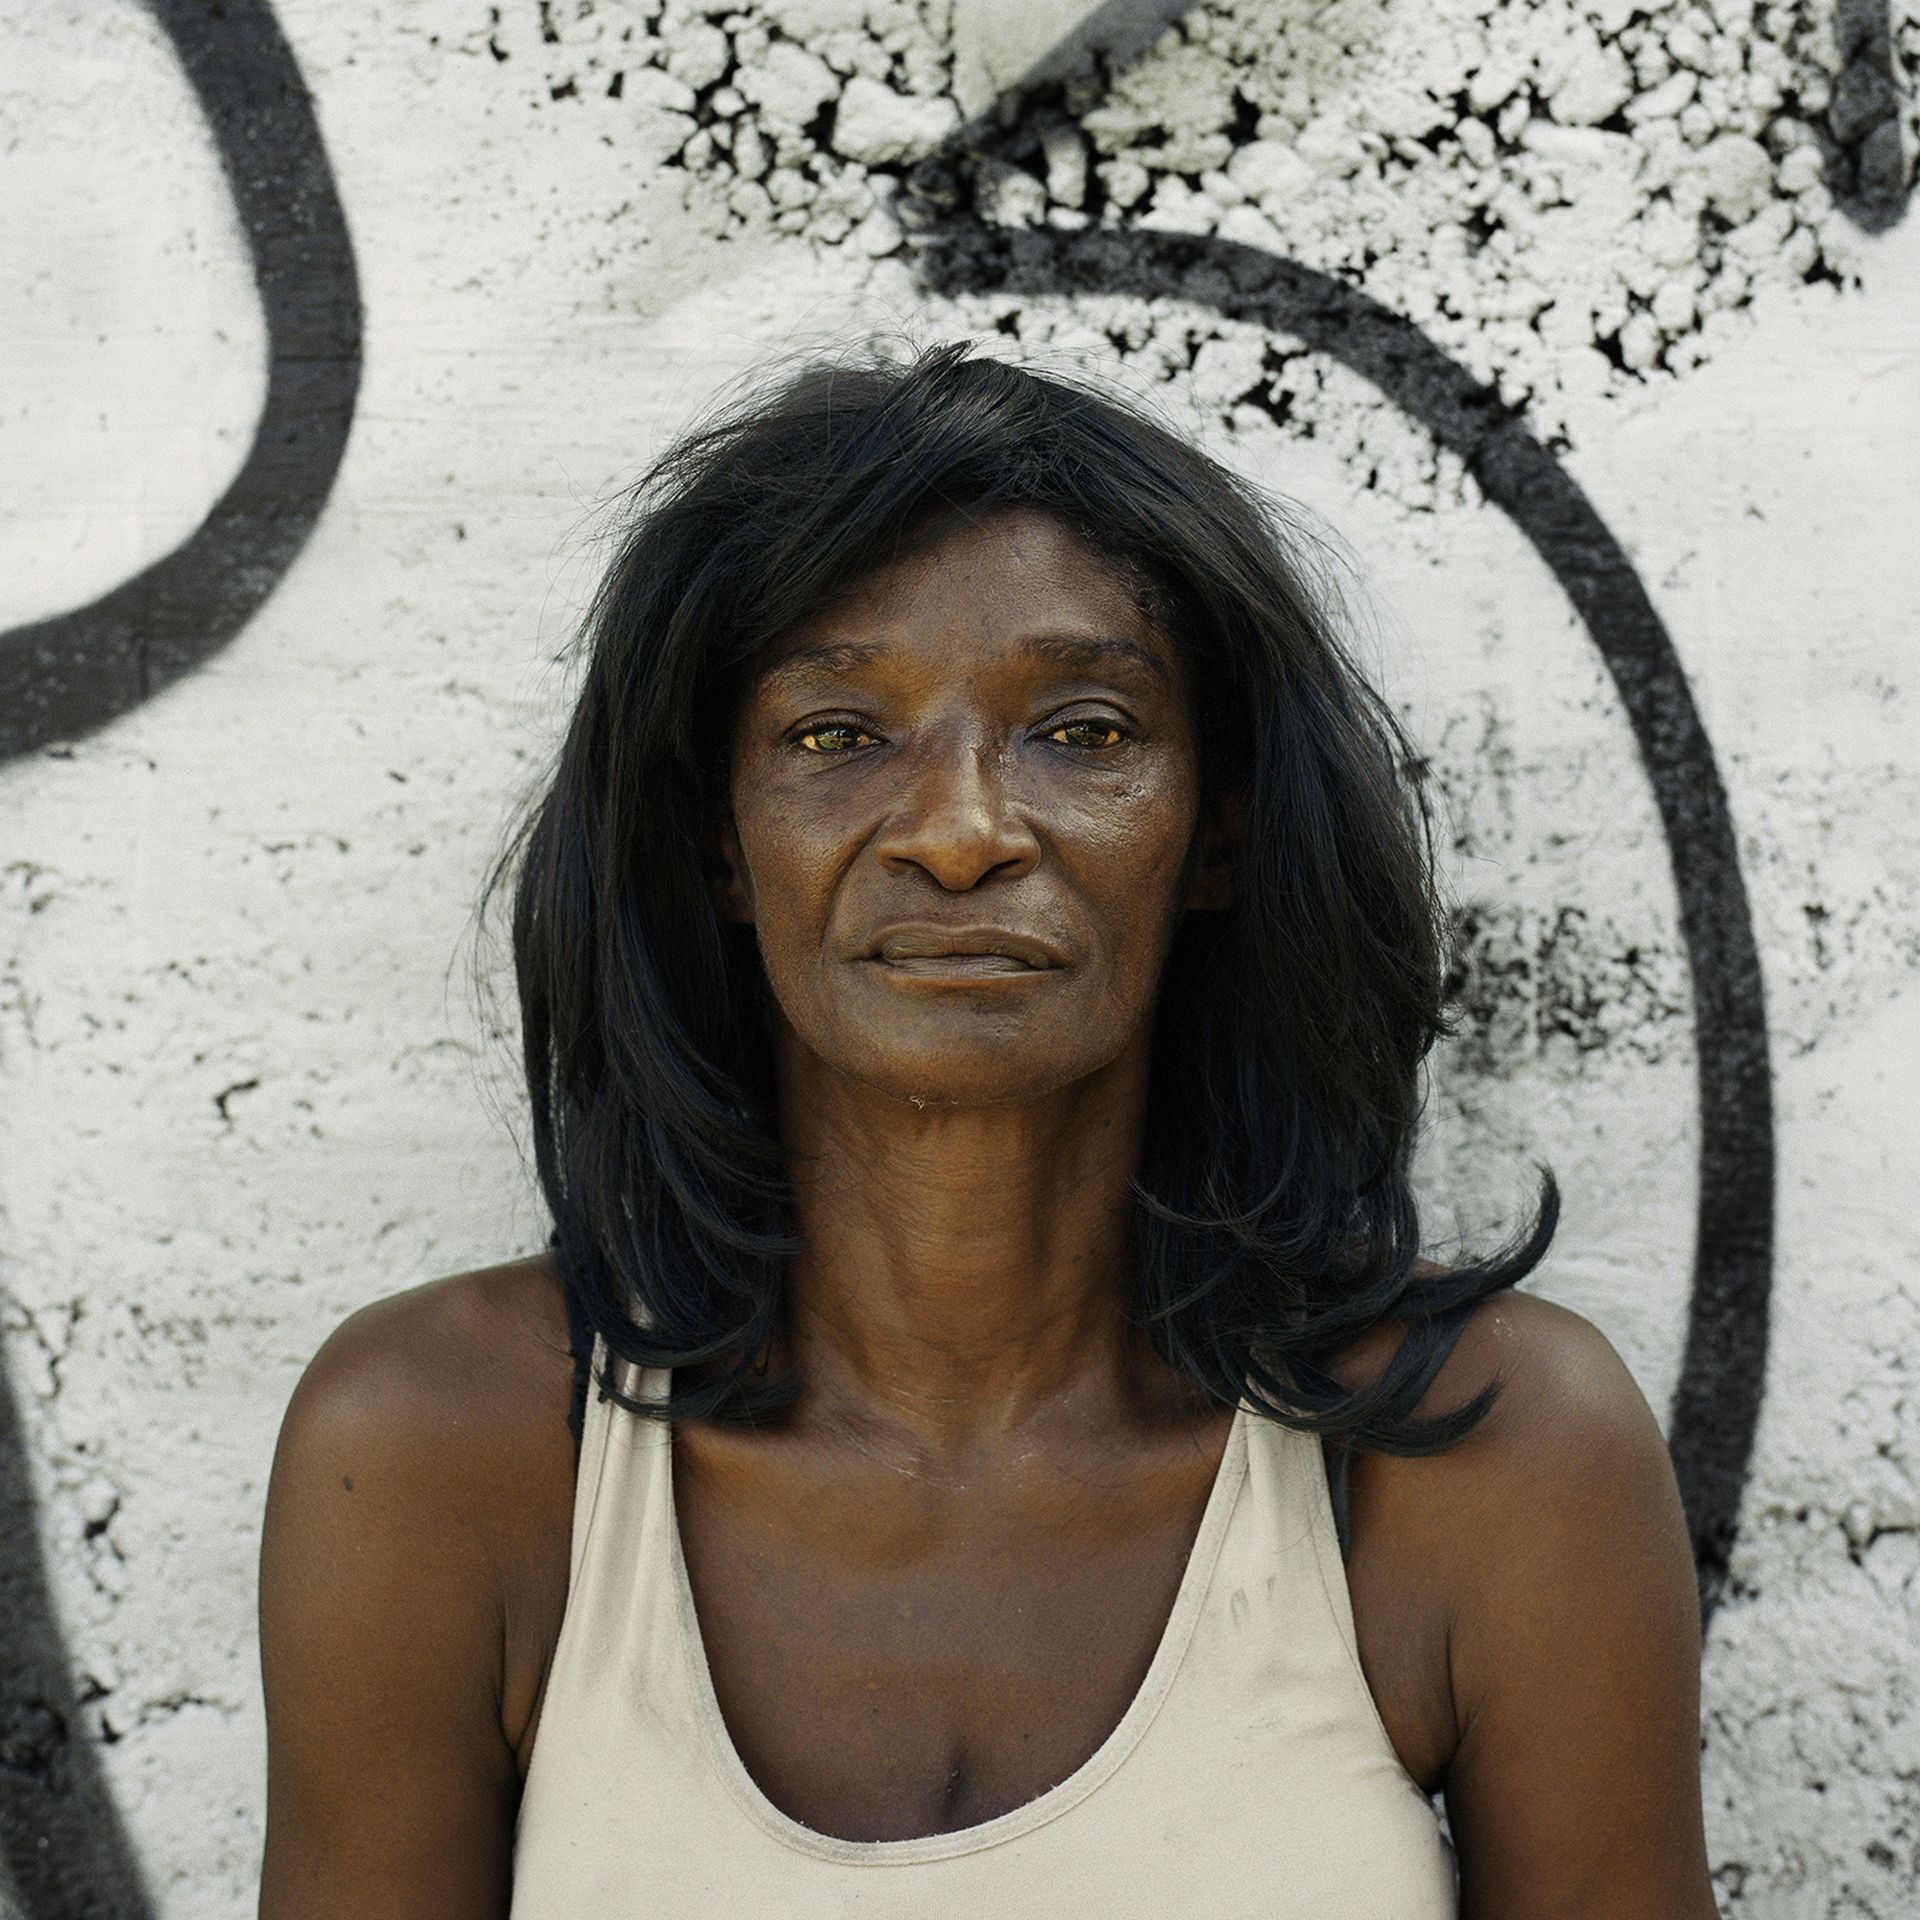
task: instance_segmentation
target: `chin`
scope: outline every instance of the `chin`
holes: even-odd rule
[[[1095,1075],[1112,1062],[1108,1053],[1066,1058],[1052,1049],[1040,1050],[1005,1039],[969,1048],[951,1047],[875,1052],[848,1066],[852,1076],[876,1091],[920,1109],[1002,1107],[1038,1100]]]
[[[1106,1005],[1098,1018],[1070,1005],[1031,1006],[997,992],[974,996],[947,990],[914,1006],[855,1004],[801,1006],[797,1021],[783,1007],[780,1023],[793,1066],[804,1076],[819,1068],[918,1110],[1009,1107],[1047,1098],[1110,1069],[1128,1050],[1128,1023]]]

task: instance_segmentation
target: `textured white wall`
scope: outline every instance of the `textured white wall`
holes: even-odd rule
[[[1352,559],[1366,645],[1431,757],[1472,957],[1467,1030],[1439,1065],[1425,1178],[1438,1227],[1497,1222],[1539,1156],[1558,1170],[1568,1215],[1542,1288],[1596,1317],[1664,1408],[1680,1371],[1698,1189],[1693,993],[1661,824],[1619,698],[1563,588],[1457,458],[1359,376],[1284,331],[1225,317],[1205,263],[1175,287],[1132,268],[1076,294],[929,291],[922,236],[958,198],[965,260],[1019,232],[1140,227],[1263,248],[1364,288],[1523,411],[1622,542],[1668,629],[1725,778],[1765,976],[1778,1129],[1778,1235],[1764,1409],[1705,1675],[1708,1830],[1725,1912],[1755,1919],[1911,1915],[1920,1895],[1920,1312],[1911,1089],[1920,1060],[1920,822],[1913,625],[1920,600],[1920,221],[1895,221],[1913,140],[1848,35],[1871,8],[1611,0],[1212,0],[1106,71],[1084,65],[955,160],[959,123],[1091,10],[901,0],[771,0],[736,11],[627,0],[280,0],[351,225],[366,313],[364,372],[344,465],[306,550],[231,646],[98,732],[39,744],[0,769],[0,1329],[80,1721],[162,1914],[224,1920],[251,1910],[263,1765],[251,1581],[270,1445],[297,1370],[340,1316],[375,1295],[538,1244],[543,1224],[514,1144],[511,1046],[470,1012],[464,947],[484,866],[564,707],[559,652],[598,562],[599,508],[722,383],[772,353],[881,330],[1008,333],[1028,352],[1107,368],[1337,533]],[[162,18],[132,0],[0,0],[0,628],[81,607],[186,538],[245,458],[265,383],[266,330],[232,200]],[[1910,89],[1920,24],[1895,9],[1889,72]]]

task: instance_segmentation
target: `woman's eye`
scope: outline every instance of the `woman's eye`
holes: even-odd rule
[[[858,726],[848,723],[832,723],[809,728],[796,737],[796,743],[806,751],[831,756],[845,754],[863,744],[871,744],[874,737]]]
[[[1097,749],[1115,746],[1124,738],[1121,729],[1112,722],[1098,719],[1081,719],[1063,723],[1049,730],[1046,737],[1076,748]]]

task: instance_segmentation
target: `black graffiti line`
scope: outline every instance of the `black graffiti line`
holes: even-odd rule
[[[311,102],[293,54],[266,0],[144,0],[189,77],[233,199],[263,308],[267,345],[267,392],[247,456],[234,479],[194,532],[178,547],[87,606],[0,633],[0,760],[88,734],[204,664],[236,637],[270,596],[310,536],[338,473],[356,403],[362,363],[362,307],[350,235]]]
[[[922,276],[933,291],[996,291],[1053,297],[1127,290],[1182,298],[1292,336],[1358,373],[1462,460],[1488,499],[1511,519],[1554,574],[1586,626],[1624,705],[1666,835],[1693,984],[1701,1139],[1694,1264],[1687,1333],[1668,1431],[1700,1577],[1703,1619],[1709,1619],[1723,1592],[1764,1391],[1774,1230],[1775,1146],[1763,981],[1730,812],[1712,750],[1669,636],[1626,554],[1577,484],[1513,410],[1407,321],[1349,285],[1289,260],[1222,239],[1117,228],[1079,236],[1035,229],[1011,234],[949,219],[920,258]]]

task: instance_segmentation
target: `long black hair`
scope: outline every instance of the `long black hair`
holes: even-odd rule
[[[1444,1267],[1423,1261],[1410,1173],[1423,1059],[1445,1027],[1446,943],[1426,828],[1397,719],[1349,658],[1301,547],[1272,503],[1143,411],[1092,384],[943,345],[896,363],[876,356],[809,364],[682,438],[645,477],[583,630],[584,676],[554,771],[492,882],[513,876],[513,938],[535,1158],[573,1321],[605,1341],[601,1389],[624,1402],[615,1362],[675,1368],[667,1415],[772,1418],[799,1386],[768,1367],[795,1235],[775,1116],[768,989],[750,929],[722,923],[710,887],[712,828],[725,814],[733,707],[755,656],[943,516],[1017,506],[1053,514],[1150,590],[1190,668],[1204,799],[1231,794],[1246,816],[1245,858],[1231,907],[1185,915],[1160,984],[1145,1140],[1135,1183],[1133,1315],[1167,1361],[1227,1405],[1247,1400],[1291,1424],[1383,1450],[1424,1453],[1452,1443],[1483,1414],[1493,1389],[1427,1420],[1413,1414],[1477,1301],[1527,1274],[1545,1252],[1557,1206],[1550,1178],[1529,1228],[1491,1258]],[[1407,1328],[1378,1381],[1351,1391],[1331,1371],[1341,1347],[1384,1320]]]

